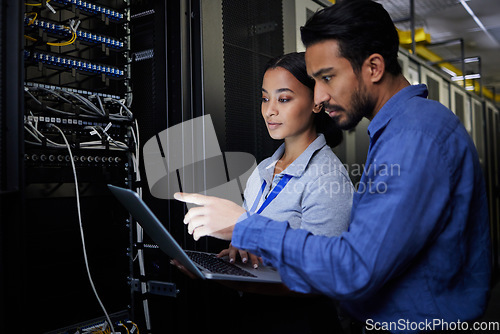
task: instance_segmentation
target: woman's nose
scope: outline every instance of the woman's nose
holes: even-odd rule
[[[279,113],[278,110],[277,106],[277,102],[275,101],[270,100],[267,105],[267,107],[265,111],[267,117],[268,116],[276,115]]]

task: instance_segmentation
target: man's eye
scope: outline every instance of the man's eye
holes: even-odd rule
[[[330,75],[325,75],[327,76],[323,76],[322,79],[324,82],[329,82],[331,80],[332,76]]]

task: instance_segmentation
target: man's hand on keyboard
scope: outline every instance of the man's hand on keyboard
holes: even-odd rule
[[[233,230],[237,220],[245,211],[241,206],[231,201],[211,196],[205,196],[200,194],[186,193],[175,193],[174,198],[181,201],[194,204],[199,206],[191,208],[186,215],[183,222],[188,226],[188,232],[193,235],[193,239],[197,240],[201,237],[206,236],[210,236],[221,239],[227,240],[231,239]]]

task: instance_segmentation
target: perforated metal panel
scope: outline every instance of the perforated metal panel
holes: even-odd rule
[[[225,121],[226,147],[228,151],[242,151],[254,154],[258,161],[272,154],[279,143],[272,140],[269,136],[261,115],[261,83],[264,67],[270,59],[283,54],[283,31],[282,2],[261,0],[253,1],[240,1],[224,0],[223,5],[223,27],[225,99],[226,110]]]

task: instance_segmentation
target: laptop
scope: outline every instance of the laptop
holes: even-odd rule
[[[188,270],[196,276],[202,279],[237,281],[273,283],[280,283],[281,279],[277,270],[273,267],[260,265],[256,270],[250,263],[245,264],[241,263],[230,263],[226,260],[221,258],[217,258],[215,254],[187,250],[183,250],[159,220],[138,195],[137,193],[129,189],[108,185],[110,190],[138,222],[149,236],[159,247],[159,248],[171,258],[175,259],[179,262]]]

